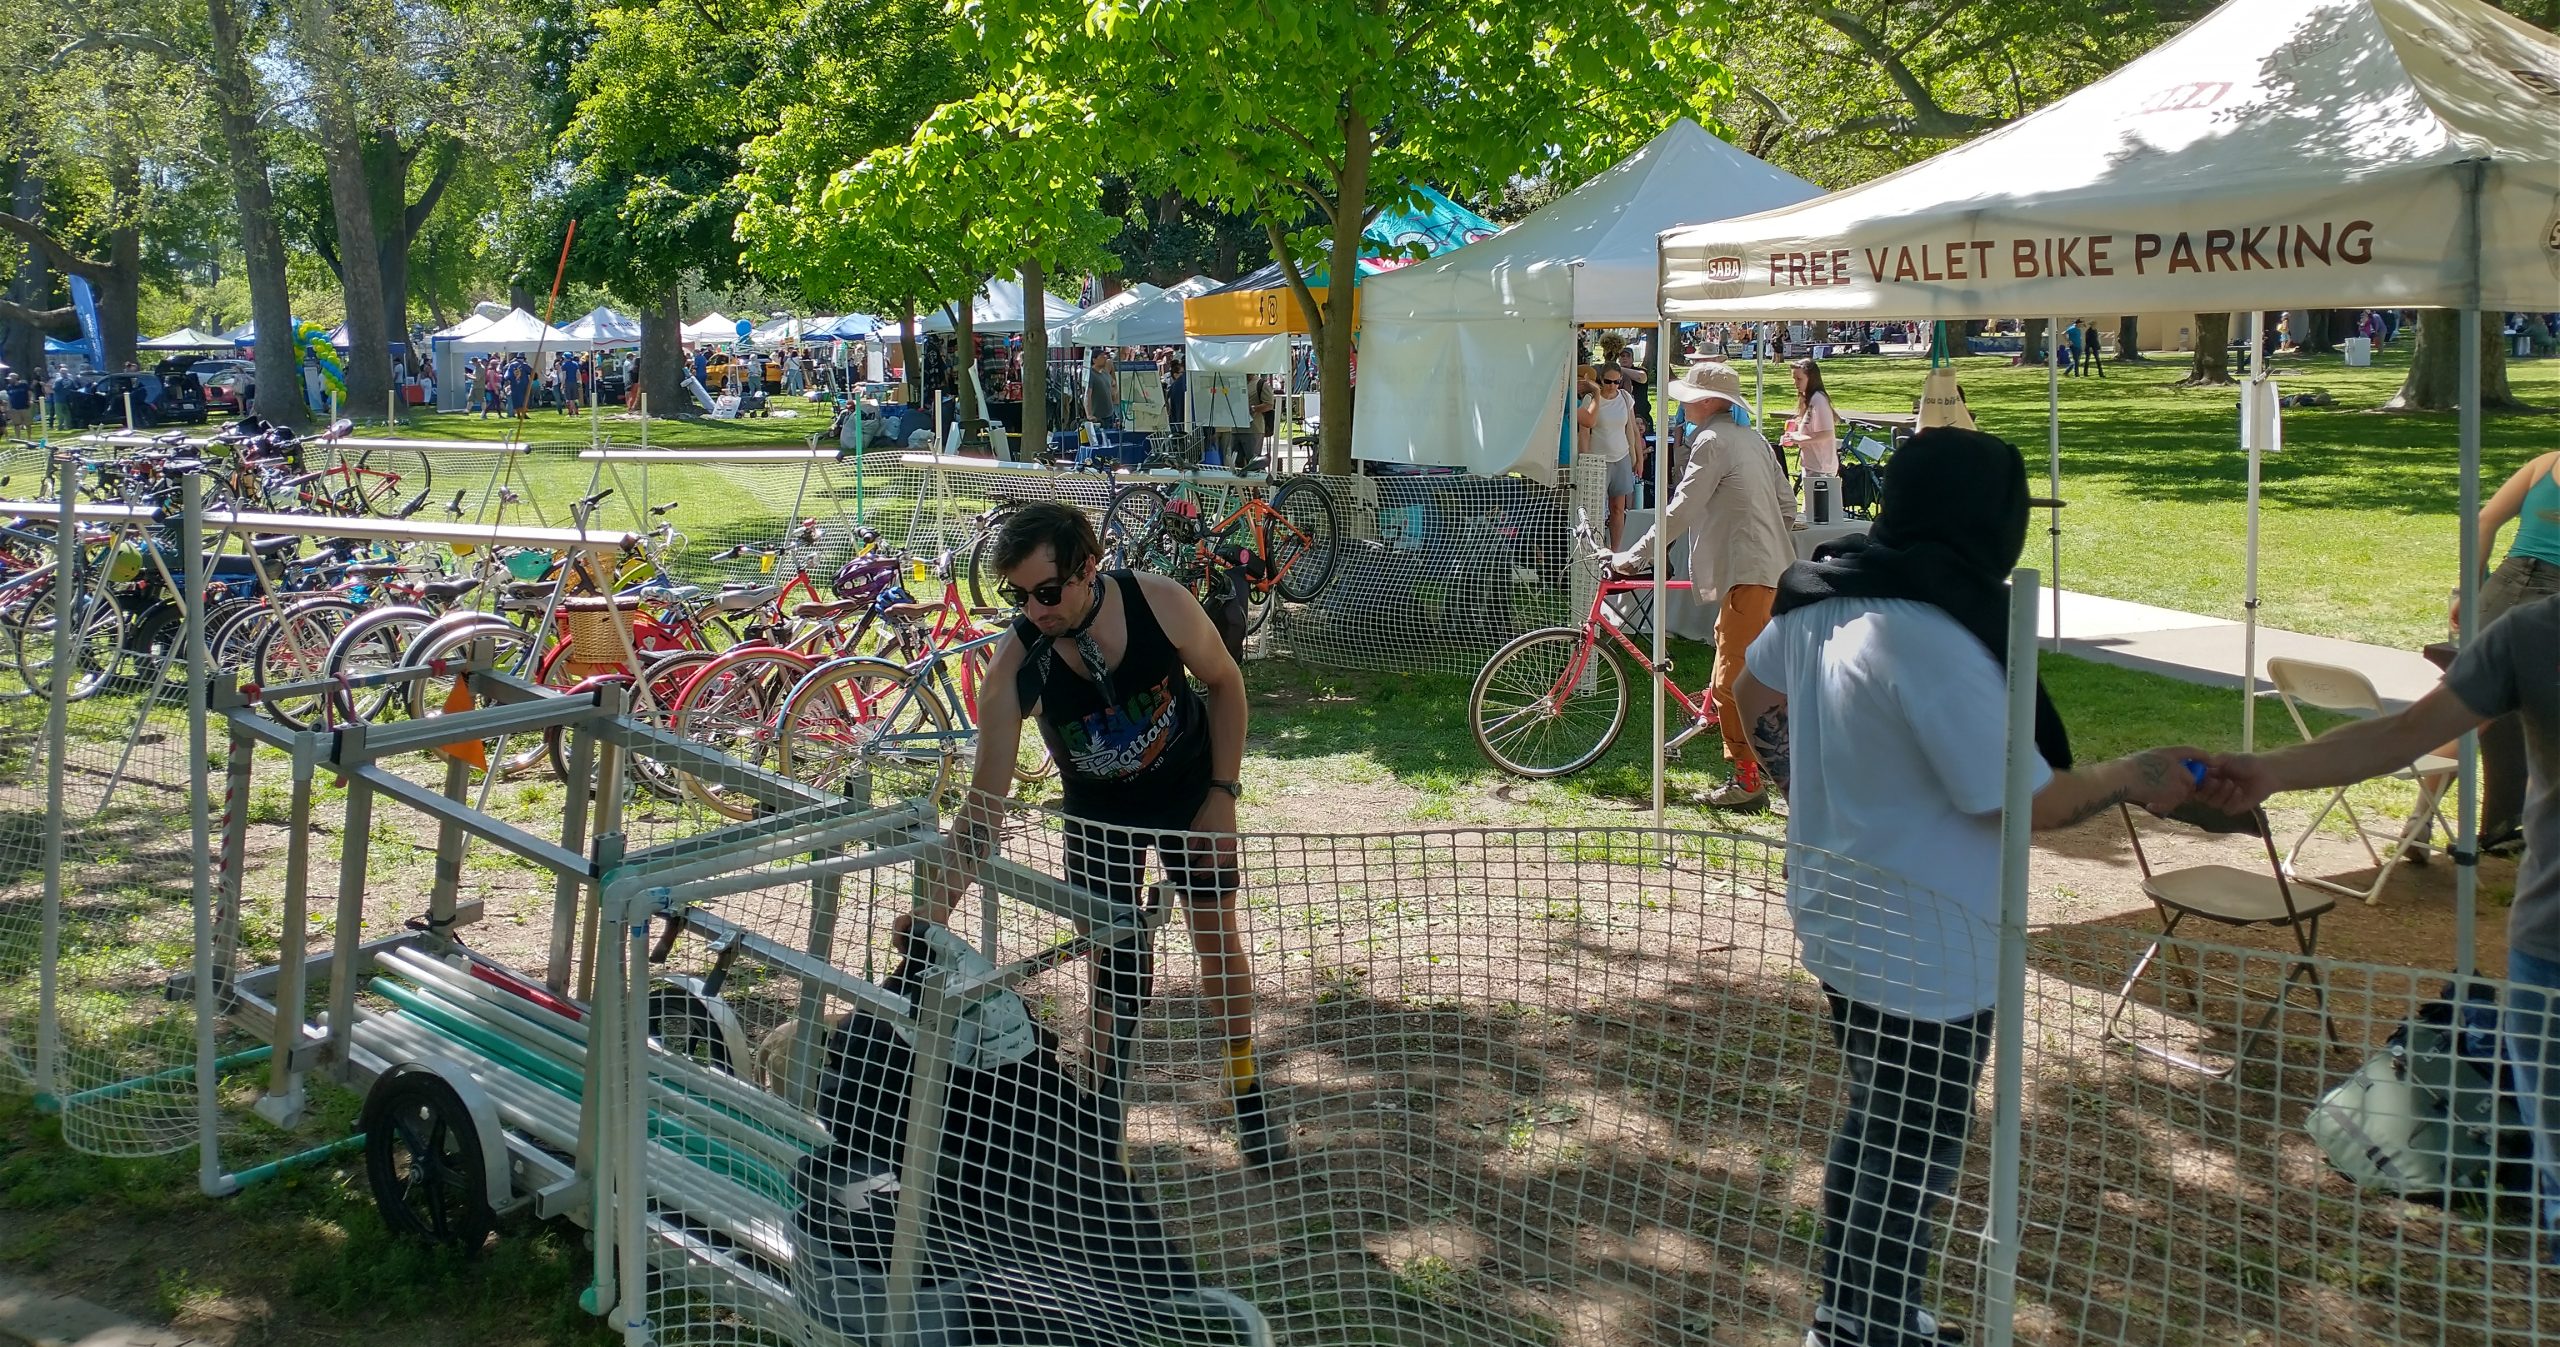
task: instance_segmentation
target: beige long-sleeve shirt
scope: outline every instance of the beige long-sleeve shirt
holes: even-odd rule
[[[1757,430],[1720,418],[1690,435],[1688,464],[1665,512],[1675,536],[1686,534],[1690,538],[1688,574],[1701,596],[1737,585],[1774,585],[1794,556],[1785,502],[1789,493],[1782,470],[1769,443]],[[1622,555],[1649,560],[1653,534],[1650,529]]]

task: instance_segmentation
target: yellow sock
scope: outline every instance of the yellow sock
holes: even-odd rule
[[[1228,1040],[1226,1074],[1231,1093],[1240,1095],[1251,1091],[1258,1086],[1258,1073],[1253,1042],[1249,1037]]]

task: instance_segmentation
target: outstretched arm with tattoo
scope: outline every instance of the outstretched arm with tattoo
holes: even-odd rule
[[[1737,682],[1735,692],[1738,708],[1746,726],[1751,747],[1770,780],[1783,795],[1790,790],[1791,766],[1786,699],[1784,695],[1764,685],[1746,669]]]
[[[2197,788],[2184,760],[2204,760],[2207,754],[2187,745],[2142,751],[2094,765],[2057,773],[2033,799],[2031,825],[2037,832],[2069,828],[2121,804],[2134,804],[2158,814],[2183,804]]]

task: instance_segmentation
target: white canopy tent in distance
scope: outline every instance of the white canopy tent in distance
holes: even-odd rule
[[[2560,41],[2475,0],[2232,0],[2144,58],[2029,117],[1909,169],[1796,207],[1668,231],[1661,237],[1661,304],[1667,322],[1758,318],[1959,320],[2010,316],[2278,310],[2344,304],[2460,310],[2461,600],[2477,612],[2482,311],[2550,308],[2560,276]],[[2255,702],[2257,456],[2276,430],[2262,356],[2253,361],[2243,428],[2249,462],[2244,705]],[[2463,973],[2473,968],[2477,740],[2466,735],[2460,757],[2456,953]],[[2049,488],[2060,497],[2058,403],[2049,441]]]

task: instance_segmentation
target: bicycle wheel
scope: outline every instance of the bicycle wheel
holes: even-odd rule
[[[74,593],[71,604],[72,620],[57,624],[56,595],[49,590],[30,599],[17,618],[12,636],[18,673],[33,696],[47,698],[52,694],[53,663],[62,644],[60,633],[67,630],[72,664],[68,688],[68,700],[83,700],[105,687],[121,661],[127,626],[124,614],[112,600],[84,591]]]
[[[355,466],[359,474],[375,474],[381,485],[381,496],[399,498],[390,503],[394,509],[409,497],[432,491],[433,483],[432,463],[428,455],[418,450],[400,448],[372,447],[364,450],[356,459]]]
[[[338,679],[387,672],[404,664],[407,649],[435,616],[423,607],[404,605],[368,611],[346,623],[333,642],[324,661],[327,678]],[[396,683],[383,683],[356,689],[340,688],[330,693],[331,713],[341,723],[370,723],[383,717],[402,696]]]
[[[984,517],[980,530],[971,543],[965,558],[964,580],[969,602],[973,607],[982,608],[1000,606],[994,596],[1001,577],[995,572],[993,560],[997,539],[1004,525],[1019,508],[1017,503],[1008,502],[991,508]]]
[[[1111,497],[1104,512],[1100,534],[1107,564],[1121,567],[1133,564],[1128,557],[1129,551],[1150,533],[1164,514],[1168,501],[1166,494],[1153,484],[1140,482],[1121,486]]]
[[[337,637],[361,610],[352,602],[342,598],[326,597],[299,601],[262,634],[252,659],[253,679],[262,689],[320,680],[328,675],[328,656]],[[333,696],[326,691],[284,695],[262,692],[261,702],[270,715],[289,728],[304,729],[324,720],[332,708]]]
[[[929,687],[911,678],[903,665],[857,657],[828,663],[804,678],[791,692],[780,717],[778,772],[807,786],[849,796],[858,779],[867,773],[871,800],[880,804],[919,797],[938,800],[951,779],[955,745],[947,710]]]
[[[635,695],[630,715],[658,729],[670,729],[675,703],[690,680],[718,656],[713,651],[680,651],[653,660],[648,666],[645,695]],[[673,803],[685,799],[684,775],[675,765],[636,751],[628,759],[633,775],[649,793]],[[566,778],[565,756],[556,770]]]
[[[771,770],[778,753],[778,722],[789,691],[817,662],[806,656],[779,647],[761,646],[731,650],[701,668],[689,679],[675,701],[667,726],[676,733],[758,769]],[[685,794],[714,811],[733,819],[753,818],[761,808],[753,799],[688,772],[681,775]]]
[[[1526,778],[1565,776],[1590,765],[1608,750],[1624,726],[1629,706],[1629,683],[1616,651],[1590,642],[1581,628],[1553,627],[1525,633],[1499,649],[1480,672],[1469,695],[1469,723],[1479,749],[1496,767]]]
[[[407,649],[403,667],[418,668],[467,657],[476,643],[485,640],[493,643],[498,669],[517,669],[531,641],[529,632],[483,614],[474,622],[461,615],[449,614],[423,630]],[[457,676],[437,675],[405,680],[406,709],[411,719],[430,719],[443,714]],[[503,743],[494,736],[482,741],[487,760],[504,771],[496,756]]]
[[[1268,554],[1277,571],[1276,586],[1283,597],[1298,602],[1310,602],[1330,584],[1338,564],[1340,528],[1337,508],[1329,491],[1319,481],[1300,477],[1282,485],[1272,500],[1271,508],[1286,521],[1268,521]]]

